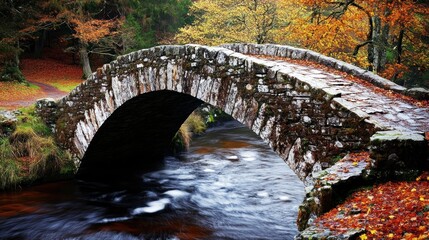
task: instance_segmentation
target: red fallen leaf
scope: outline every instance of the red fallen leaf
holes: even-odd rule
[[[316,219],[315,224],[330,228],[338,232],[345,231],[351,228],[363,228],[367,230],[366,235],[368,239],[429,239],[429,231],[427,226],[429,226],[429,181],[415,181],[413,182],[404,182],[388,183],[379,185],[370,190],[359,191],[354,194],[342,204]],[[362,213],[351,215],[352,209],[360,209]],[[420,177],[420,179],[427,177],[428,173],[423,173]],[[423,196],[423,201],[420,200]]]
[[[77,65],[68,64],[64,62],[53,59],[23,59],[21,62],[22,71],[25,77],[29,80],[35,82],[46,83],[48,84],[57,81],[70,81],[79,83],[82,82],[82,68]]]

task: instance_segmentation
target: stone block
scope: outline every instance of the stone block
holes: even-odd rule
[[[57,112],[58,104],[54,99],[50,98],[43,98],[45,99],[40,99],[36,101],[36,114],[38,114],[46,124],[47,124],[52,128],[53,128],[57,120]],[[67,104],[67,102],[64,103]]]
[[[320,63],[326,66],[335,68],[336,64],[336,59],[322,55],[318,58],[319,63]]]
[[[322,55],[318,53],[310,50],[307,50],[305,57],[305,59],[311,61],[318,62],[319,58]]]
[[[7,136],[8,136],[16,129],[16,125],[18,120],[14,112],[10,111],[8,111],[0,110],[0,137]]]
[[[411,88],[406,91],[406,95],[407,95],[419,100],[429,100],[429,90],[428,90],[424,88]]]
[[[428,145],[427,141],[422,134],[414,132],[390,131],[378,131],[370,139],[370,157],[375,160],[375,168],[383,170],[391,170],[414,169],[429,168],[428,159]]]

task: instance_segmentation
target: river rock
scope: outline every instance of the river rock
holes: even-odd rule
[[[16,125],[18,120],[16,115],[15,113],[11,111],[7,111],[1,110],[0,113],[0,137],[3,137],[8,136],[16,129]]]
[[[226,159],[230,161],[238,161],[239,160],[238,156],[234,155],[230,155],[232,156],[227,156]]]

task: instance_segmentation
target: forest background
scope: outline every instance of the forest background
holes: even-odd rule
[[[429,1],[423,0],[340,0],[336,1],[316,0],[149,0],[6,0],[0,2],[0,81],[10,81],[21,82],[26,81],[20,70],[22,58],[41,58],[53,52],[67,61],[82,65],[83,79],[103,63],[110,61],[118,55],[161,44],[179,44],[192,43],[210,45],[235,42],[266,43],[286,44],[309,49],[362,67],[407,87],[416,86],[429,87]]]

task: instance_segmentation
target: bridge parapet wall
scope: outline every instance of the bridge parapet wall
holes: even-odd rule
[[[99,69],[83,83],[57,104],[56,138],[79,159],[83,157],[88,147],[98,130],[109,116],[124,103],[141,94],[157,91],[172,91],[187,94],[220,108],[250,128],[272,147],[298,175],[302,179],[311,182],[311,173],[330,165],[331,158],[343,152],[364,148],[368,145],[370,137],[380,128],[376,124],[365,121],[368,115],[342,102],[335,90],[314,80],[306,69],[288,66],[242,54],[223,48],[193,45],[183,46],[160,46],[131,53],[120,57]],[[268,46],[263,50],[254,53],[261,54],[279,51],[275,46]],[[292,51],[285,54],[299,54]]]

